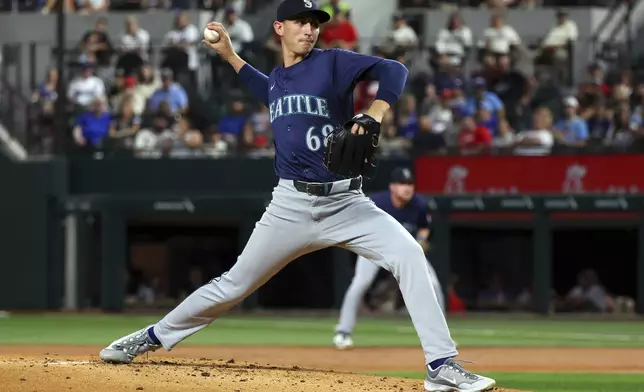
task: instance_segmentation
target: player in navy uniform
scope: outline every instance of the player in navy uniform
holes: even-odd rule
[[[422,247],[395,219],[377,207],[362,191],[362,177],[344,178],[328,170],[324,164],[326,135],[353,118],[353,89],[360,80],[373,79],[379,81],[379,89],[373,104],[365,113],[379,123],[402,93],[407,77],[407,69],[398,62],[337,49],[327,50],[313,49],[319,34],[319,26],[331,18],[311,0],[284,0],[278,8],[274,29],[281,39],[283,64],[266,76],[248,64],[233,51],[229,35],[221,24],[212,21],[207,27],[219,33],[221,39],[215,43],[205,42],[230,64],[255,96],[269,108],[275,144],[275,172],[279,178],[270,203],[233,267],[226,273],[198,289],[158,322],[115,341],[99,353],[105,362],[131,363],[137,355],[162,348],[170,350],[180,342],[207,326],[258,288],[289,263],[302,255],[332,246],[341,246],[368,259],[391,272],[398,281],[406,306],[421,342],[427,366],[424,386],[427,391],[485,391],[493,388],[496,381],[466,371],[453,358],[458,354],[431,283],[431,277]],[[369,133],[357,122],[350,130],[355,134]]]
[[[414,178],[412,172],[407,168],[397,168],[391,174],[389,190],[378,192],[372,195],[371,198],[375,205],[396,219],[419,243],[426,252],[429,248],[430,218],[427,200],[415,193]],[[356,262],[355,273],[351,283],[345,295],[340,312],[340,316],[333,342],[337,349],[348,349],[353,347],[353,341],[352,334],[355,328],[358,311],[365,294],[376,278],[381,267],[358,255]],[[445,304],[441,286],[433,267],[429,263],[432,284],[443,313],[445,313]]]

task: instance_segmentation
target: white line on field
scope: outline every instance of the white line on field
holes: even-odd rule
[[[90,364],[93,362],[89,361],[59,361],[55,362],[50,362],[47,364],[52,365],[81,365]]]
[[[625,342],[634,341],[644,341],[644,336],[640,335],[612,334],[581,333],[567,332],[550,332],[528,331],[513,331],[501,330],[479,329],[464,329],[456,328],[451,330],[452,333],[457,334],[473,336],[496,337],[510,337],[536,339],[549,339],[592,340],[598,340],[621,341]],[[398,327],[396,330],[401,333],[415,333],[414,327]]]

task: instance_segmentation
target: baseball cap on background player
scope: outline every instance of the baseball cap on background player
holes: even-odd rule
[[[283,0],[279,6],[277,12],[277,16],[276,20],[282,22],[286,20],[292,19],[303,14],[312,14],[317,17],[318,21],[322,24],[328,22],[331,18],[330,14],[324,11],[319,8],[316,1],[312,0]]]
[[[413,185],[415,179],[413,174],[411,170],[407,168],[400,167],[393,170],[391,174],[390,183],[409,184]]]

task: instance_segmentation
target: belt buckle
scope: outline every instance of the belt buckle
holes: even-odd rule
[[[312,184],[307,182],[306,185],[306,189],[307,195],[311,196],[315,196],[311,193],[310,189],[310,187]]]

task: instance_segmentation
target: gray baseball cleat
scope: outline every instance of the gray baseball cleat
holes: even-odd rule
[[[128,364],[132,362],[136,356],[150,351],[154,351],[162,347],[153,342],[148,333],[148,329],[153,326],[149,326],[117,340],[113,342],[107,347],[100,351],[99,355],[102,360],[109,363],[124,364]]]
[[[340,350],[344,350],[353,348],[353,341],[351,335],[349,334],[339,332],[337,333],[336,333],[334,337],[333,342],[336,348]]]
[[[458,363],[452,359],[448,359],[445,363],[433,371],[427,365],[427,372],[424,384],[425,390],[431,392],[476,392],[491,391],[496,385],[496,381],[490,378],[485,377],[468,372]]]

